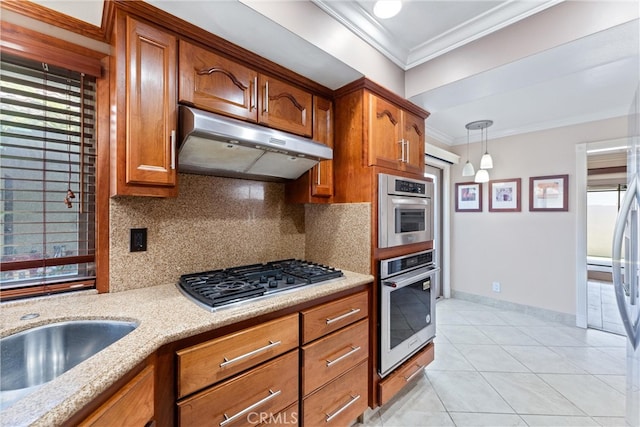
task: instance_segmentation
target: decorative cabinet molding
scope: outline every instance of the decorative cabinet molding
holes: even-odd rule
[[[184,41],[180,41],[179,77],[179,101],[210,111],[261,124],[271,127],[305,136],[312,137],[312,94],[283,81],[267,76],[218,54]]]
[[[424,170],[424,154],[425,132],[424,120],[371,93],[367,93],[369,101],[369,154],[368,159],[370,167],[374,165],[397,170],[421,174]]]

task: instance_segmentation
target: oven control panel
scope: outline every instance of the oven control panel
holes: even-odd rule
[[[395,181],[395,191],[400,192],[417,194],[426,195],[426,184],[412,181],[397,179]]]

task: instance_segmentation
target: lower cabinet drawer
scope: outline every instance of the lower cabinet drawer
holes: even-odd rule
[[[368,406],[368,381],[367,377],[368,369],[368,364],[366,360],[360,364],[304,399],[302,403],[302,419],[303,425],[308,427],[323,426],[347,426],[365,411]]]
[[[298,314],[292,314],[287,316],[277,319],[190,347],[177,351],[178,381],[178,399],[183,397],[218,382],[267,360],[284,353],[298,346]]]
[[[429,343],[426,347],[418,352],[396,370],[390,374],[383,380],[378,383],[378,387],[379,405],[381,406],[385,404],[409,382],[413,379],[418,377],[423,372],[425,367],[434,360],[434,343]]]
[[[354,366],[367,359],[368,355],[368,319],[359,322],[303,347],[302,352],[302,394],[306,395],[345,372]]]
[[[269,415],[278,413],[296,402],[298,398],[298,350],[295,350],[216,386],[178,402],[178,418],[181,426],[236,426],[257,425],[265,422]]]
[[[368,316],[368,292],[361,292],[359,293],[306,310],[301,311],[301,327],[302,343],[305,344],[355,322]]]

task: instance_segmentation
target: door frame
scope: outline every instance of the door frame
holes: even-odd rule
[[[425,155],[425,164],[442,170],[442,176],[440,202],[442,209],[441,225],[442,233],[440,237],[442,246],[442,253],[436,256],[439,262],[442,287],[442,294],[445,299],[451,298],[450,276],[451,254],[450,223],[451,213],[450,191],[451,179],[450,175],[451,163],[437,158]]]
[[[587,328],[588,289],[587,284],[587,155],[595,150],[604,150],[613,149],[617,147],[625,146],[629,143],[626,138],[619,138],[617,139],[600,141],[577,144],[575,149],[576,159],[576,176],[574,190],[576,194],[576,257],[575,261],[576,269],[576,326],[583,328]]]

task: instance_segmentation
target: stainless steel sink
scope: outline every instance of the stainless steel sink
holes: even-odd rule
[[[52,380],[128,334],[138,326],[135,322],[104,320],[79,320],[54,323],[29,329],[0,339],[0,410],[6,408],[17,400],[34,391],[43,384]]]

